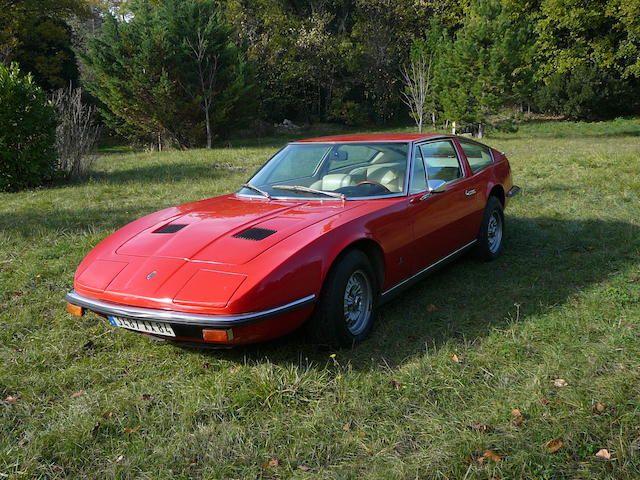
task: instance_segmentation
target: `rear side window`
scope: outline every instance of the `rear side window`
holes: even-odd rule
[[[460,140],[460,143],[470,165],[472,172],[475,173],[492,164],[493,160],[491,153],[490,148],[477,143]]]

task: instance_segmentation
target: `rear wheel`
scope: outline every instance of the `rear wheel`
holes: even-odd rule
[[[487,202],[482,222],[475,249],[475,253],[478,258],[487,261],[493,260],[499,256],[503,248],[504,228],[504,216],[501,202],[495,196],[490,196]]]
[[[361,250],[351,250],[341,257],[332,268],[326,278],[318,304],[309,322],[308,328],[314,341],[323,344],[338,347],[348,347],[365,338],[371,330],[375,314],[378,294],[377,280],[368,257]]]

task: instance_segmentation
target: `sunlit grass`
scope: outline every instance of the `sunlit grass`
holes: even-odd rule
[[[76,265],[97,242],[132,219],[167,206],[231,192],[286,141],[285,137],[236,141],[211,151],[106,153],[97,163],[92,177],[82,182],[0,196],[0,476],[12,478],[244,478],[637,479],[640,475],[640,142],[640,121],[622,120],[595,124],[545,123],[526,125],[517,132],[489,137],[485,141],[510,155],[515,180],[524,190],[508,207],[506,249],[498,261],[483,265],[465,257],[414,287],[383,309],[371,339],[349,351],[321,351],[295,335],[272,343],[228,351],[192,351],[116,329],[93,317],[79,319],[65,314],[62,297],[70,287]],[[506,456],[502,462],[476,462],[486,449]],[[559,437],[565,446],[554,454],[546,452],[545,443]],[[603,447],[613,453],[613,460],[600,460],[594,454]],[[517,426],[511,412],[516,407],[527,419]],[[567,387],[555,387],[556,378],[565,379]],[[606,405],[603,413],[593,409],[598,401]]]

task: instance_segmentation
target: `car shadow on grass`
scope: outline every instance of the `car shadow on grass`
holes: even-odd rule
[[[490,333],[492,329],[504,327],[513,322],[521,322],[559,307],[581,291],[588,289],[636,261],[636,253],[640,245],[640,228],[632,224],[618,221],[588,220],[566,220],[542,217],[527,218],[507,217],[508,227],[503,255],[493,262],[480,262],[466,254],[408,289],[394,300],[380,308],[377,324],[370,338],[352,348],[337,351],[343,365],[347,363],[356,370],[368,370],[398,366],[410,359],[448,343],[473,343]],[[239,362],[272,362],[278,364],[307,364],[326,365],[333,351],[306,342],[302,331],[274,341],[210,354]]]

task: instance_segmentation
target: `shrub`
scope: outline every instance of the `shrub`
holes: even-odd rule
[[[54,146],[56,122],[54,108],[48,103],[46,95],[34,82],[30,75],[22,76],[17,65],[5,66],[0,63],[0,191],[11,191],[40,185],[54,174],[56,158]]]
[[[56,130],[56,140],[55,144],[58,158],[58,168],[67,177],[76,177],[84,175],[89,169],[95,157],[91,155],[99,136],[99,127],[95,120],[95,108],[82,102],[82,90],[78,88],[59,89],[53,94],[52,101],[58,115],[58,124]]]

